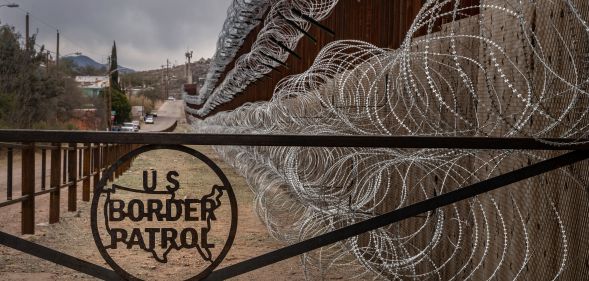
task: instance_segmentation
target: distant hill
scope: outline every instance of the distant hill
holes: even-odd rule
[[[80,55],[76,56],[68,56],[61,59],[66,60],[71,62],[75,69],[79,71],[86,69],[103,70],[107,69],[107,66],[105,64],[101,64],[89,57],[84,55]],[[125,74],[134,73],[135,70],[125,67],[119,65],[119,69],[121,73]]]
[[[151,70],[141,71],[124,75],[122,77],[123,82],[126,87],[152,87],[161,92],[163,88],[162,83],[162,76],[165,72],[161,69],[155,69]],[[171,95],[179,94],[182,90],[184,82],[186,84],[185,64],[175,66],[171,66],[169,72],[169,87]],[[206,74],[210,65],[210,59],[202,59],[191,63],[191,69],[193,76],[194,82],[197,83],[206,76]]]

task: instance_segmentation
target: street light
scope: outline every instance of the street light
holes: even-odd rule
[[[20,7],[19,6],[19,4],[13,3],[9,4],[4,4],[0,5],[0,7],[16,8]]]

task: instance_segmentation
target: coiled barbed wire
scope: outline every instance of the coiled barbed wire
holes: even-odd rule
[[[229,7],[227,11],[227,16],[217,42],[217,49],[211,61],[204,84],[200,91],[202,95],[195,97],[194,102],[201,104],[208,97],[215,87],[222,73],[230,62],[234,60],[240,47],[249,33],[259,24],[263,15],[269,8],[271,1],[263,0],[234,0]]]
[[[301,17],[297,13],[308,16],[316,20],[321,20],[327,17],[338,1],[331,0],[296,1],[284,0],[271,1],[271,6],[263,26],[249,52],[243,55],[236,60],[235,66],[226,76],[220,85],[215,88],[219,76],[213,76],[215,79],[207,79],[198,96],[192,96],[186,95],[184,99],[187,104],[202,106],[198,109],[186,108],[187,112],[201,116],[206,116],[217,106],[230,100],[238,93],[242,91],[249,85],[269,73],[281,63],[286,61],[290,54],[285,48],[294,50],[304,34],[301,30],[309,31],[310,23]],[[220,75],[219,68],[215,68],[213,72]],[[234,52],[241,46],[237,45]]]
[[[219,113],[204,120],[192,119],[195,131],[213,133],[332,135],[474,136],[554,138],[565,138],[585,142],[589,131],[588,69],[585,61],[589,48],[589,2],[578,0],[542,0],[536,1],[492,0],[466,7],[457,0],[430,0],[424,4],[400,48],[395,50],[384,49],[361,41],[339,41],[326,45],[307,72],[285,78],[277,85],[271,101],[247,104],[233,111]],[[589,254],[588,235],[584,224],[589,218],[589,169],[581,163],[520,182],[499,190],[423,214],[304,255],[303,259],[308,279],[321,278],[335,272],[351,272],[345,277],[401,280],[517,280],[572,280],[584,275]],[[273,236],[288,243],[295,243],[504,173],[558,155],[554,152],[427,149],[313,148],[297,147],[216,147],[217,151],[245,177],[256,196],[254,206]],[[475,9],[478,15],[467,17]]]

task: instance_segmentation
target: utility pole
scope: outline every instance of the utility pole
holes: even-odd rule
[[[193,84],[193,80],[191,68],[191,60],[193,56],[193,51],[187,51],[186,54],[185,54],[188,61],[186,68],[187,84]]]
[[[25,47],[27,52],[31,51],[30,50],[30,34],[29,30],[30,26],[29,21],[29,14],[27,11],[26,16],[26,27],[25,37]]]
[[[165,98],[169,97],[169,89],[170,71],[170,63],[169,59],[167,59],[166,74],[166,84],[165,91],[166,95]]]
[[[165,95],[165,74],[164,67],[166,66],[162,65],[161,66],[161,71],[162,79],[161,83],[162,89],[162,94]],[[166,98],[167,97],[163,97],[164,101]]]
[[[112,101],[111,96],[112,98],[112,91],[111,74],[112,74],[109,69],[109,73],[107,78],[108,84],[108,91],[106,99],[106,107],[107,105],[106,111],[107,121],[107,130],[110,131],[112,130],[112,120],[111,122],[112,117],[111,115],[112,107],[111,103]],[[111,61],[111,57],[109,56],[107,60],[108,62],[107,66],[108,64],[110,67]]]
[[[57,71],[59,71],[60,53],[60,33],[58,29],[57,31],[57,35],[56,58],[56,67]]]
[[[50,56],[50,52],[48,49],[45,54],[45,61],[46,69],[46,73],[49,74],[49,70]]]

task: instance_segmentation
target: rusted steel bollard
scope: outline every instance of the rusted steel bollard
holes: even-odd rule
[[[61,173],[61,153],[62,151],[60,143],[52,143],[53,148],[51,151],[50,174],[50,189],[55,189],[50,192],[49,223],[51,224],[59,222],[60,216],[60,197],[61,183],[60,179]]]
[[[22,149],[22,165],[21,169],[22,173],[22,196],[26,197],[21,204],[22,208],[21,229],[23,234],[34,234],[35,220],[35,195],[34,197],[35,189],[35,145],[32,143],[25,143]]]
[[[82,200],[86,202],[90,202],[90,179],[91,175],[90,170],[90,163],[91,148],[91,144],[88,143],[84,145],[83,154],[83,170],[82,177],[84,178],[83,182],[82,193]]]
[[[105,167],[107,170],[112,165],[113,161],[112,159],[113,159],[114,152],[113,145],[110,145],[110,143],[107,147],[108,152],[107,154],[108,160],[107,159],[107,164]],[[109,181],[113,181],[114,179],[114,174],[115,174],[114,172],[110,174]]]
[[[113,158],[113,163],[118,160],[121,156],[121,152],[122,145],[118,144],[115,147],[116,151],[116,155],[114,159]],[[122,171],[122,165],[118,165],[120,166],[116,169],[115,177],[117,180],[120,176]]]
[[[41,158],[41,189],[42,191],[46,190],[46,149],[44,148],[42,149]]]
[[[76,179],[77,171],[77,160],[76,156],[77,152],[76,148],[77,144],[75,143],[70,143],[68,151],[68,176],[67,180],[69,185],[68,188],[68,211],[72,212],[77,210],[77,183]]]
[[[7,151],[7,169],[6,173],[7,177],[7,200],[12,200],[13,194],[13,148],[8,146]]]
[[[93,174],[94,172],[93,179],[93,193],[96,188],[96,186],[100,178],[100,167],[101,169],[100,162],[100,145],[99,143],[95,143],[93,149]]]

